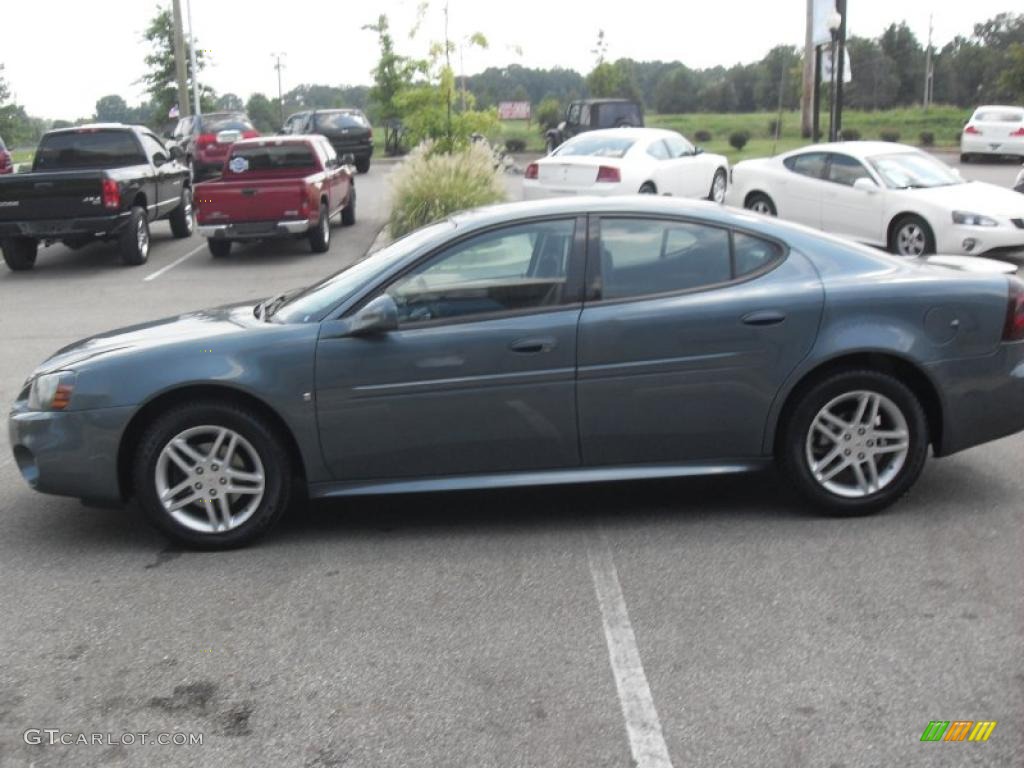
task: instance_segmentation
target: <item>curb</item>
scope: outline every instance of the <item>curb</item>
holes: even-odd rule
[[[373,242],[363,257],[363,259],[367,258],[378,251],[390,244],[393,241],[388,232],[388,227],[385,223],[378,232]]]

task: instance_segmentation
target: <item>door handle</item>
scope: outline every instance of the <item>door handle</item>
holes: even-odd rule
[[[785,321],[786,317],[784,313],[773,310],[764,310],[750,313],[746,315],[741,319],[744,324],[755,326],[769,326],[779,324]]]
[[[511,351],[524,354],[528,354],[546,352],[550,351],[556,347],[557,343],[555,339],[550,337],[544,337],[542,338],[528,338],[515,341],[508,345]]]

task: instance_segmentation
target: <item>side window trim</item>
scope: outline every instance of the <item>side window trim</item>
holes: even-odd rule
[[[592,214],[588,217],[586,257],[585,288],[583,299],[584,310],[590,306],[600,306],[647,301],[706,292],[749,282],[773,271],[788,259],[790,250],[787,244],[770,236],[721,223],[681,217],[623,213]],[[600,222],[605,219],[639,219],[672,223],[692,224],[726,230],[728,234],[730,273],[732,277],[729,281],[698,287],[606,299],[602,296],[603,278],[601,273],[600,242]],[[736,261],[735,238],[737,232],[779,246],[779,256],[763,267],[736,277]]]

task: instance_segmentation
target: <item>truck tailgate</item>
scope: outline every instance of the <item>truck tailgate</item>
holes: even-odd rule
[[[49,220],[96,216],[106,213],[102,205],[102,182],[105,175],[103,171],[81,171],[43,172],[0,176],[0,222],[17,221]]]
[[[237,181],[212,181],[196,185],[194,199],[198,219],[202,223],[237,223],[278,221],[308,217],[308,211],[303,212],[301,206],[307,196],[305,179],[287,179],[249,178]]]

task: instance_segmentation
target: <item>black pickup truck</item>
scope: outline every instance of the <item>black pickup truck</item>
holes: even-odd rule
[[[147,262],[150,243],[150,222],[167,217],[174,237],[188,238],[194,229],[190,170],[145,127],[116,124],[94,124],[48,132],[42,137],[30,172],[0,176],[0,244],[6,265],[13,270],[30,270],[35,264],[39,242],[48,245],[58,241],[74,249],[97,240],[116,240],[123,264],[138,265]]]

